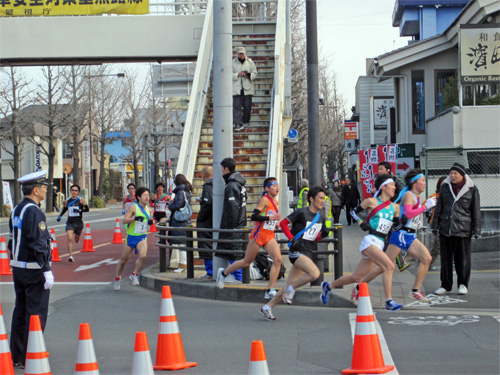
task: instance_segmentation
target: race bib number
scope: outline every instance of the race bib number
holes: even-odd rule
[[[317,223],[313,225],[305,232],[304,233],[302,238],[305,240],[311,241],[315,241],[321,231],[322,227],[322,224]],[[307,228],[311,224],[312,223],[308,221],[306,225]]]
[[[135,228],[134,233],[137,234],[146,234],[147,232],[147,220],[146,222],[142,222],[136,221],[135,224]]]
[[[156,203],[156,212],[166,212],[166,201],[161,201]]]
[[[79,206],[73,207],[75,206],[70,206],[68,209],[68,213],[69,217],[79,217],[80,215],[80,210]]]
[[[420,228],[421,224],[420,217],[420,215],[417,216],[413,218],[408,222],[406,226],[411,229],[412,229],[416,230]]]
[[[392,226],[392,221],[383,218],[379,218],[379,222],[376,231],[382,233],[387,234]]]
[[[274,231],[276,227],[276,225],[278,221],[274,220],[270,220],[265,222],[263,228],[267,230]]]

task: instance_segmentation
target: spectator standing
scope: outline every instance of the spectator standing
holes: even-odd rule
[[[190,219],[181,222],[175,219],[175,212],[183,208],[191,199],[192,185],[183,174],[177,174],[174,179],[175,187],[173,191],[174,196],[167,208],[171,211],[170,220],[170,227],[187,227],[190,223]],[[184,272],[187,267],[187,258],[186,251],[179,250],[179,255],[178,268],[173,272],[179,273]],[[185,231],[171,230],[170,233],[171,236],[178,236],[180,237],[185,236]],[[169,240],[170,244],[174,245],[177,247],[182,245],[185,246],[185,241],[181,240]]]
[[[53,188],[53,206],[57,213],[58,211],[59,213],[59,208],[57,204],[58,193],[58,189],[55,185]]]
[[[345,185],[342,191],[342,201],[346,211],[346,216],[347,224],[351,226],[351,222],[355,222],[351,216],[350,211],[356,207],[360,201],[360,195],[357,186],[352,182],[348,176],[345,181]]]
[[[432,224],[433,231],[439,233],[441,252],[441,287],[436,290],[434,294],[441,295],[451,292],[453,284],[453,262],[457,276],[458,293],[465,296],[468,292],[471,268],[471,236],[478,238],[481,234],[481,219],[479,190],[472,180],[466,173],[465,167],[459,163],[453,163],[449,175],[441,186]]]
[[[226,158],[221,161],[222,174],[226,184],[224,195],[223,208],[220,229],[240,229],[246,226],[246,214],[247,194],[245,185],[246,181],[240,173],[235,171],[236,164],[233,158]],[[226,243],[218,243],[217,249],[226,250],[244,250],[244,244]],[[244,240],[244,233],[220,233],[219,239],[224,240]],[[219,257],[228,259],[230,264],[237,260],[242,259],[242,255],[230,254],[218,254]],[[242,271],[238,270],[232,273],[237,281],[242,281]]]
[[[202,195],[199,201],[200,207],[196,223],[197,228],[213,228],[213,168],[210,166],[205,166],[201,171],[201,176],[204,183],[202,189]],[[200,258],[204,260],[206,274],[204,278],[213,279],[213,268],[212,253],[200,251],[199,254]],[[206,232],[198,231],[196,236],[200,239],[213,239],[213,232]],[[212,249],[214,244],[210,242],[198,242],[198,249]]]
[[[309,205],[308,197],[309,185],[309,181],[306,179],[302,179],[300,183],[300,189],[298,201],[297,205],[297,209],[299,209],[305,207]]]
[[[10,236],[8,247],[11,253],[11,259],[10,264],[12,268],[13,280],[16,299],[12,319],[10,343],[10,348],[14,367],[24,367],[27,347],[30,315],[39,315],[42,331],[45,327],[48,313],[50,290],[54,282],[54,278],[51,268],[51,239],[47,227],[45,215],[39,207],[41,201],[45,200],[47,192],[46,170],[24,176],[18,180],[22,185],[24,199],[19,205],[15,207],[9,221]]]
[[[246,49],[241,46],[236,48],[237,55],[232,62],[232,69],[233,85],[232,89],[233,101],[233,126],[235,131],[241,130],[245,127],[249,126],[251,116],[252,98],[255,93],[253,82],[257,76],[257,70],[254,62],[246,56]]]
[[[340,216],[342,205],[342,189],[338,180],[333,181],[333,187],[331,190],[331,198],[333,209],[332,207],[333,218],[333,222],[336,224],[340,222]]]

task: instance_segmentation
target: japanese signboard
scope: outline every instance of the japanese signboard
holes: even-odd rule
[[[460,25],[460,79],[462,84],[486,84],[491,83],[496,84],[500,83],[500,24],[479,24],[477,25]]]
[[[380,130],[387,129],[388,117],[389,113],[389,109],[394,106],[394,98],[374,98],[373,103],[373,109],[374,129]]]
[[[344,124],[345,128],[345,139],[347,140],[358,139],[358,123],[356,122],[347,122],[347,120]]]
[[[50,16],[73,15],[89,15],[112,14],[149,14],[149,0],[111,0],[107,1],[99,0],[56,0],[52,1],[36,0],[30,0],[26,1],[18,0],[3,0],[0,9],[0,16]]]
[[[3,188],[3,200],[4,204],[7,208],[9,212],[11,212],[13,207],[13,202],[11,194],[10,186],[9,182],[3,181],[2,180]]]
[[[378,162],[383,162],[385,161],[390,163],[391,165],[391,170],[393,174],[395,174],[397,161],[397,145],[385,145],[381,146],[378,146],[377,150],[378,152]]]
[[[85,175],[90,175],[91,171],[91,155],[90,142],[88,141],[84,141],[83,144],[83,153],[84,171]]]
[[[383,145],[375,148],[367,149],[359,151],[360,177],[362,188],[363,199],[365,199],[373,196],[373,192],[375,187],[374,181],[378,172],[378,162],[388,161],[391,165],[391,171],[395,171],[397,162],[397,145]]]

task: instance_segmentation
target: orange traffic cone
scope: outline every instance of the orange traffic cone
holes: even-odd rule
[[[31,315],[30,320],[27,351],[26,353],[25,370],[24,375],[51,375],[51,372],[48,359],[49,354],[46,350],[39,315]]]
[[[88,375],[99,375],[98,365],[96,359],[89,323],[81,323],[79,333],[79,344],[77,357],[77,361],[75,367],[75,375],[81,374]]]
[[[52,228],[51,233],[52,243],[51,241],[52,249],[52,261],[54,262],[58,262],[62,260],[59,258],[57,242],[56,241],[55,230],[53,229]]]
[[[155,370],[177,370],[196,366],[197,362],[186,362],[181,338],[177,322],[177,318],[175,312],[172,300],[171,291],[169,286],[163,286],[162,293],[161,312],[157,345]]]
[[[352,363],[351,367],[342,371],[343,374],[379,374],[388,372],[395,368],[393,365],[385,365],[384,362],[379,339],[375,324],[375,318],[372,310],[367,283],[359,283],[359,297],[357,311]]]
[[[157,231],[154,221],[153,222],[153,223],[150,228],[149,232],[157,232]]]
[[[9,260],[8,254],[5,241],[5,239],[2,235],[0,242],[0,275],[11,275],[12,273],[10,269]]]
[[[250,375],[269,375],[269,371],[265,352],[263,342],[259,340],[260,341],[252,341],[250,361],[248,373]]]
[[[122,238],[120,225],[119,220],[119,218],[116,218],[116,223],[113,238],[111,244],[123,244],[123,240]]]
[[[90,230],[90,226],[89,223],[86,223],[86,228],[83,245],[81,252],[94,252],[93,244]]]
[[[12,358],[9,348],[6,331],[4,323],[3,315],[1,305],[0,306],[0,374],[7,375],[14,375],[14,372]]]
[[[154,372],[147,339],[146,332],[136,332],[135,346],[134,351],[131,375],[154,375]]]

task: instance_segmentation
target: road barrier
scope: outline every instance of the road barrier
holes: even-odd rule
[[[158,232],[155,234],[158,239],[156,244],[159,248],[159,272],[167,272],[167,259],[169,259],[171,251],[174,247],[167,241],[174,240],[185,242],[185,245],[181,244],[175,246],[176,249],[187,252],[187,266],[186,279],[194,278],[194,257],[193,252],[198,251],[216,254],[229,254],[243,257],[246,250],[234,249],[234,250],[206,248],[199,248],[199,243],[205,242],[211,243],[212,247],[218,243],[229,243],[241,248],[242,244],[245,248],[248,243],[248,236],[251,232],[251,228],[233,229],[225,229],[197,228],[193,226],[183,227],[170,227],[163,223],[158,223],[157,228]],[[319,285],[323,279],[323,273],[324,269],[323,264],[324,257],[333,256],[334,264],[334,278],[337,279],[343,275],[343,264],[342,225],[335,225],[328,228],[333,233],[333,237],[327,237],[318,242],[318,244],[326,244],[333,243],[333,250],[318,250],[313,252],[314,260],[321,272],[321,276],[311,285]],[[240,240],[225,240],[210,238],[195,238],[193,234],[198,232],[215,233],[234,233],[243,234],[246,239]],[[243,283],[247,284],[250,283],[250,273],[248,267],[243,268]],[[168,234],[172,230],[177,232],[184,231],[186,236],[172,236]],[[288,249],[284,249],[282,245],[281,255],[288,255]],[[289,240],[276,240],[281,245],[287,244]],[[276,229],[275,233],[283,233]],[[196,241],[197,247],[193,246]]]

